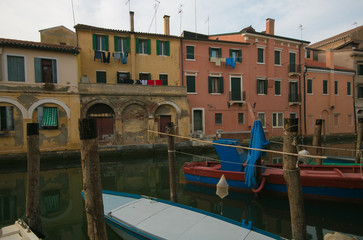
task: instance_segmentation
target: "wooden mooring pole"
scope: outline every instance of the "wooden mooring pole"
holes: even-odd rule
[[[363,118],[359,118],[358,121],[358,128],[356,144],[356,148],[355,163],[360,163],[361,157],[361,149],[362,145],[363,129]]]
[[[283,155],[283,173],[285,181],[287,186],[287,190],[290,208],[291,224],[292,234],[292,238],[296,240],[306,240],[306,229],[304,208],[301,183],[300,178],[300,170],[297,164],[297,156]],[[296,146],[297,142],[298,124],[298,119],[289,118],[291,119],[284,119],[283,151],[289,153],[296,153],[297,151]]]
[[[174,136],[168,136],[168,156],[169,166],[170,186],[170,197],[171,201],[176,202],[177,202],[176,180],[176,160],[175,149]],[[170,134],[175,134],[175,127],[173,123],[169,122],[167,125],[167,133]]]
[[[312,145],[316,147],[314,152],[315,154],[313,155],[322,156],[321,140],[322,124],[323,120],[321,119],[316,119],[315,127],[314,132],[313,140]],[[316,159],[317,165],[321,165],[322,163],[322,159]]]
[[[105,226],[102,194],[100,169],[98,148],[97,129],[96,119],[83,119],[79,121],[79,128],[81,144],[81,158],[83,181],[83,191],[85,199],[85,208],[88,226],[88,235],[90,240],[107,240],[106,226]]]
[[[39,183],[40,161],[39,136],[39,123],[28,123],[27,126],[27,181],[26,204],[26,219],[27,217],[29,227],[35,232],[42,233],[41,220],[40,216],[39,203]]]

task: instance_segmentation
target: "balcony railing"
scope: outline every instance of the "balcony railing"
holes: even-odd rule
[[[301,103],[301,95],[299,94],[289,94],[288,96],[288,100],[290,104],[297,104]]]
[[[233,103],[242,103],[246,101],[246,91],[241,92],[236,94],[237,93],[232,93],[230,90],[229,95],[229,101]]]
[[[290,64],[289,63],[288,68],[289,75],[298,74],[302,73],[301,72],[301,64]]]

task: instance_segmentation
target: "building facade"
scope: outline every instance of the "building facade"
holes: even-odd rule
[[[0,113],[1,119],[0,142],[0,151],[3,153],[17,153],[26,152],[27,148],[27,123],[39,123],[39,129],[40,147],[41,151],[53,150],[66,150],[79,149],[78,120],[80,116],[80,104],[78,91],[77,74],[77,66],[76,57],[78,50],[74,47],[8,39],[0,39],[0,77],[0,90],[1,94],[0,99]]]
[[[167,122],[173,122],[176,127],[176,133],[183,136],[189,136],[189,106],[186,93],[186,88],[181,86],[180,77],[180,38],[169,34],[169,16],[164,16],[165,26],[165,34],[157,34],[139,33],[133,31],[133,14],[131,11],[131,31],[115,30],[101,28],[79,24],[75,26],[80,50],[80,75],[79,84],[81,104],[81,118],[95,118],[98,125],[98,135],[100,144],[118,145],[137,144],[166,143],[167,137],[149,132],[148,130],[165,132]]]

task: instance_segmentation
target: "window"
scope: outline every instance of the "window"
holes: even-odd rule
[[[222,113],[215,113],[215,124],[217,125],[221,125],[222,123]]]
[[[267,80],[265,79],[257,79],[257,94],[260,94],[267,95]]]
[[[275,65],[281,65],[281,51],[279,50],[275,50]]]
[[[58,129],[58,108],[56,107],[38,107],[38,115],[39,129]]]
[[[300,98],[299,100],[298,87],[298,82],[292,81],[290,81],[289,84],[289,102],[299,102]]]
[[[238,61],[236,62],[242,62],[242,50],[238,49],[230,49],[229,52],[229,56],[230,58],[234,58]]]
[[[273,113],[273,127],[280,128],[284,127],[283,126],[283,113]]]
[[[122,53],[130,52],[129,47],[129,38],[127,37],[121,37],[115,36],[114,39],[114,48],[115,52],[124,52]]]
[[[99,83],[106,83],[106,72],[104,71],[96,71],[96,82]]]
[[[327,95],[328,93],[328,80],[323,80],[323,94]]]
[[[244,113],[238,113],[238,124],[244,124]]]
[[[128,72],[117,72],[117,83],[119,84],[130,83],[130,73]]]
[[[363,64],[358,64],[358,75],[362,76],[363,74]]]
[[[187,92],[188,93],[196,93],[195,78],[195,76],[186,76]]]
[[[164,41],[156,40],[156,43],[157,55],[165,56],[169,56],[170,54],[170,42],[168,41]]]
[[[351,96],[351,82],[347,82],[347,95],[350,96]]]
[[[209,57],[212,58],[221,58],[222,56],[222,49],[220,48],[215,48],[209,47]]]
[[[306,58],[310,58],[310,50],[306,50]]]
[[[318,51],[313,51],[313,59],[314,61],[318,61]]]
[[[14,130],[14,124],[13,111],[13,107],[11,106],[0,106],[0,131],[9,131]]]
[[[139,79],[142,80],[151,80],[151,74],[149,73],[139,73]]]
[[[208,76],[208,87],[209,93],[223,93],[223,77],[214,77],[210,76],[209,78]]]
[[[186,59],[193,60],[195,59],[194,50],[195,52],[194,46],[186,46]]]
[[[166,74],[160,74],[159,77],[160,80],[162,80],[162,85],[166,85],[167,87],[168,83],[168,75]]]
[[[260,113],[262,112],[258,113],[257,114],[257,120],[260,120],[262,127],[266,127],[265,113]]]
[[[136,53],[139,54],[150,54],[151,52],[150,45],[151,47],[151,40],[149,39],[142,39],[136,38]]]
[[[312,79],[307,79],[307,94],[313,94],[313,84]]]
[[[291,112],[290,114],[290,118],[295,119],[297,118],[297,113]]]
[[[334,94],[337,95],[338,95],[338,81],[335,80],[334,83]]]
[[[108,51],[108,35],[101,35],[93,34],[93,50],[102,51]]]
[[[25,70],[24,57],[20,56],[12,56],[8,55],[7,58],[7,63],[8,77],[8,81],[21,82],[25,82]]]
[[[257,48],[257,62],[260,63],[264,63],[264,48]]]
[[[281,96],[281,81],[280,80],[276,80],[274,81],[275,85],[275,95],[280,96]]]
[[[57,61],[54,59],[50,59],[34,58],[35,81],[35,82],[40,83],[57,83]]]
[[[296,58],[296,53],[292,52],[290,52],[289,55],[289,72],[299,72],[297,71]]]
[[[358,93],[358,98],[363,98],[363,86],[358,86],[358,91],[357,89]]]

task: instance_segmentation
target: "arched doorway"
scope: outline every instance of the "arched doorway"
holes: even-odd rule
[[[161,132],[166,132],[166,128],[168,123],[173,121],[174,125],[175,125],[179,124],[177,122],[177,114],[176,109],[172,106],[167,104],[163,104],[162,106],[161,104],[155,112],[155,120],[158,124],[158,131]],[[168,136],[164,135],[160,135],[160,138],[165,138]]]
[[[112,108],[105,104],[100,103],[94,105],[88,109],[87,114],[87,118],[92,118],[96,119],[97,123],[97,132],[100,143],[112,141],[114,138],[114,112]]]

